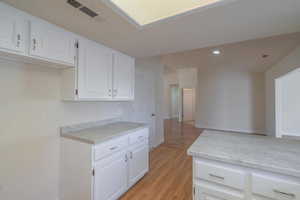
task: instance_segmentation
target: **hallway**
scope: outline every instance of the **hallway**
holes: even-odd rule
[[[150,171],[144,178],[125,194],[120,200],[192,200],[192,158],[186,155],[186,150],[200,134],[204,130],[195,128],[192,125],[180,123],[175,120],[165,120],[164,124],[165,126],[165,143],[154,149],[150,154]]]

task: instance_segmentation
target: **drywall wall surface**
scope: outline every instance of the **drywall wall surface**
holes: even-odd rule
[[[117,117],[130,120],[127,114],[127,103],[123,102],[65,102],[61,101],[60,92],[61,71],[56,69],[8,61],[0,59],[0,86],[1,84],[0,112],[0,200],[35,200],[39,199],[48,200],[57,200],[59,195],[59,158],[60,144],[59,127],[62,126],[86,122],[95,121]],[[159,132],[158,143],[163,141],[163,130],[162,113],[157,112],[157,132]],[[159,84],[163,85],[161,75],[155,82],[154,88],[163,88]],[[136,93],[136,99],[139,100],[142,93]],[[162,73],[162,69],[158,68],[156,75]],[[157,101],[163,101],[159,99],[162,95],[160,97],[156,96]],[[148,71],[143,75],[148,77]],[[156,107],[157,110],[162,110],[161,107]],[[142,106],[146,107],[149,105],[145,104]],[[136,70],[139,71],[139,65]],[[161,91],[156,93],[160,95]],[[136,85],[139,84],[137,80]]]
[[[295,69],[300,67],[300,45],[290,53],[284,58],[267,71],[266,71],[265,75],[265,79],[266,99],[265,97],[266,105],[266,130],[268,135],[276,136],[275,135],[276,131],[275,114],[275,79]]]
[[[124,119],[132,121],[148,123],[150,126],[150,134],[154,134],[150,138],[150,144],[152,147],[156,147],[164,141],[163,127],[164,103],[164,84],[163,80],[164,72],[164,68],[160,61],[159,57],[151,57],[153,58],[136,59],[136,71],[135,94],[135,100],[131,102],[124,102],[122,108],[125,108],[124,112]]]
[[[196,126],[200,128],[207,128],[242,132],[257,133],[264,133],[265,127],[264,105],[265,101],[264,78],[264,73],[252,72],[245,70],[240,70],[236,67],[232,67],[229,65],[218,66],[200,67],[198,73],[198,77],[196,105]]]
[[[197,68],[182,68],[177,70],[178,76],[179,87],[182,88],[196,88],[197,84]]]

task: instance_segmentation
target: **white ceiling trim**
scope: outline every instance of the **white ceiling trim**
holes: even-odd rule
[[[127,21],[138,29],[142,29],[146,27],[151,27],[151,26],[170,21],[178,19],[180,17],[182,17],[190,15],[207,10],[208,9],[224,5],[239,0],[221,0],[217,2],[207,5],[192,9],[185,12],[179,13],[175,15],[164,18],[162,18],[156,21],[143,25],[138,22],[124,11],[124,10],[117,6],[113,1],[109,0],[103,0],[101,1],[119,15],[127,20]]]

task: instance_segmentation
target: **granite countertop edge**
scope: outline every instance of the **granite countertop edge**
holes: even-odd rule
[[[104,138],[94,140],[90,139],[83,138],[79,136],[76,136],[76,133],[81,131],[85,131],[85,130],[101,128],[101,126],[91,127],[83,129],[82,129],[79,131],[75,131],[64,133],[60,133],[60,136],[64,138],[70,139],[85,143],[93,145],[96,145],[101,143],[106,142],[115,138],[117,138],[123,136],[129,135],[133,132],[149,127],[147,124],[139,123],[136,124],[140,124],[140,126],[129,130],[121,131],[119,133],[113,134]],[[100,132],[99,134],[101,134]]]

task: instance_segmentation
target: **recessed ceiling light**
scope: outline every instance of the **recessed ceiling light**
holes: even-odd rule
[[[215,50],[214,50],[211,52],[215,55],[220,55],[221,53],[221,51],[217,49]]]

